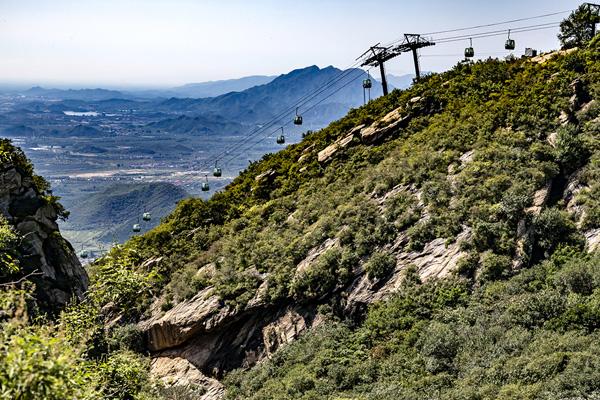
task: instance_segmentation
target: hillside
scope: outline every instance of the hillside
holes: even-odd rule
[[[159,227],[117,249],[92,267],[94,284],[101,286],[111,268],[118,265],[122,280],[150,282],[141,295],[128,289],[110,289],[111,306],[103,308],[106,319],[137,324],[147,339],[153,374],[177,385],[199,384],[208,390],[203,398],[269,399],[328,398],[376,399],[421,398],[552,398],[584,396],[600,391],[598,342],[600,275],[595,249],[600,240],[599,161],[600,40],[596,38],[588,48],[555,53],[532,59],[462,63],[445,73],[432,75],[406,90],[396,91],[361,108],[298,143],[251,165],[225,189],[208,200],[185,199]]]
[[[109,186],[97,193],[85,194],[80,198],[65,199],[63,203],[69,210],[77,210],[70,213],[69,219],[61,224],[62,229],[65,235],[76,247],[84,247],[95,246],[100,243],[107,245],[116,241],[123,242],[132,236],[132,224],[141,223],[145,231],[153,228],[159,224],[161,219],[170,213],[174,208],[177,202],[189,196],[186,191],[172,184],[162,182],[148,183],[115,184]],[[151,213],[153,217],[151,221],[141,221],[144,210]]]
[[[600,35],[586,47],[529,58],[460,63],[446,73],[432,75],[404,91],[395,91],[360,108],[293,145],[249,165],[227,188],[205,201],[199,198],[184,199],[157,227],[118,246],[89,267],[90,286],[83,296],[87,282],[70,246],[57,232],[55,219],[68,216],[20,150],[5,141],[0,144],[2,166],[0,208],[7,221],[0,222],[0,273],[0,388],[3,397],[30,399],[339,399],[530,399],[593,398],[600,393],[600,254],[600,204],[597,193],[600,187]],[[64,312],[46,314],[35,305],[46,295]],[[26,261],[41,269],[42,275],[27,275]],[[23,277],[40,284],[35,289]]]
[[[232,135],[241,134],[245,127],[238,123],[233,122],[220,116],[215,116],[209,117],[201,115],[195,117],[182,115],[178,117],[166,119],[147,125],[147,127],[157,130],[164,131],[170,134],[179,134],[196,136],[205,135],[223,134]]]

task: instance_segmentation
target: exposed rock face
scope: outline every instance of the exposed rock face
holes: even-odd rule
[[[327,161],[339,150],[344,148],[348,146],[364,126],[365,125],[359,125],[351,130],[347,135],[328,146],[324,149],[318,153],[318,161],[322,163]]]
[[[205,390],[203,394],[198,397],[199,400],[214,400],[222,398],[224,391],[224,387],[218,380],[206,377],[186,359],[177,357],[173,358],[163,357],[154,358],[151,365],[151,374],[163,381],[164,385],[177,385],[182,386],[197,385],[201,387]]]
[[[398,129],[407,125],[411,118],[410,114],[403,116],[404,108],[397,108],[389,113],[385,116],[368,127],[361,129],[360,133],[362,142],[368,144],[377,142]]]
[[[222,323],[235,314],[234,310],[223,306],[217,296],[212,293],[213,288],[208,288],[203,290],[191,299],[180,303],[168,311],[162,316],[155,316],[141,324],[141,328],[147,331],[148,337],[148,346],[151,351],[156,351],[177,346],[187,341],[192,337],[210,331],[213,327]]]
[[[447,244],[444,239],[436,239],[428,243],[421,251],[399,251],[406,242],[406,235],[399,235],[392,249],[398,251],[396,258],[396,267],[391,276],[386,281],[371,281],[366,274],[362,274],[354,281],[349,289],[345,308],[350,313],[376,301],[383,299],[399,289],[405,269],[412,265],[416,266],[419,276],[424,280],[444,277],[454,270],[459,260],[465,255],[460,249],[460,243],[470,237],[470,230],[464,230],[453,244]]]
[[[29,279],[35,283],[37,292],[36,297],[40,306],[48,310],[56,310],[61,308],[74,297],[81,297],[87,288],[88,278],[71,245],[60,235],[56,221],[58,217],[55,208],[36,189],[32,177],[12,164],[2,164],[0,168],[0,212],[16,229],[23,238],[20,250],[20,263],[24,275],[34,273]]]
[[[152,373],[169,384],[178,385],[198,384],[206,388],[207,392],[200,398],[206,400],[220,399],[223,394],[223,388],[217,380],[226,372],[239,367],[249,367],[270,356],[281,347],[294,340],[305,331],[318,325],[323,320],[317,312],[318,298],[312,303],[302,305],[288,304],[273,306],[266,305],[262,298],[264,284],[257,289],[257,294],[245,308],[237,309],[227,306],[221,302],[210,287],[203,290],[191,299],[181,303],[162,315],[158,313],[149,319],[140,323],[139,327],[146,333],[153,356]],[[339,289],[346,293],[345,307],[349,313],[362,310],[366,305],[386,297],[398,290],[406,267],[414,264],[423,280],[446,276],[455,268],[463,253],[460,249],[460,241],[469,239],[470,231],[466,229],[458,237],[456,242],[447,244],[445,239],[437,239],[429,243],[420,251],[402,251],[407,239],[403,234],[399,236],[391,250],[397,254],[397,266],[387,279],[372,282],[360,267],[356,268],[354,281],[348,287]],[[296,273],[301,274],[310,269],[322,253],[340,244],[337,239],[330,239],[310,251],[306,258],[297,264]]]
[[[199,384],[208,388],[214,394],[207,399],[219,398],[223,390],[216,380],[226,372],[235,368],[251,366],[274,352],[277,348],[295,339],[305,330],[316,325],[320,320],[316,315],[315,306],[290,306],[279,309],[272,307],[259,306],[255,308],[240,310],[226,308],[227,312],[221,313],[212,306],[210,298],[204,299],[197,296],[161,318],[147,321],[139,324],[152,338],[161,338],[161,342],[153,339],[152,347],[155,352],[153,356],[152,372],[166,382],[175,385]],[[194,318],[195,310],[214,310],[203,313]],[[189,318],[179,318],[178,313],[186,314]]]

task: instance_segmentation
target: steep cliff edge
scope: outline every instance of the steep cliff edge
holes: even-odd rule
[[[119,248],[97,264],[98,270],[115,266],[131,280],[153,279],[154,284],[135,292],[118,292],[103,310],[112,324],[135,323],[146,337],[154,374],[172,385],[198,384],[206,388],[205,399],[219,398],[225,392],[220,381],[236,370],[256,367],[257,381],[277,373],[280,353],[305,332],[327,330],[338,321],[345,321],[339,343],[351,337],[359,343],[334,366],[323,363],[306,372],[301,365],[313,360],[299,361],[282,398],[299,398],[290,393],[318,393],[318,380],[330,375],[334,393],[378,379],[376,373],[343,376],[344,358],[386,369],[380,373],[424,374],[424,387],[451,384],[458,370],[452,360],[458,352],[430,346],[414,364],[404,365],[415,345],[428,337],[453,338],[453,326],[435,336],[424,328],[441,305],[464,308],[471,295],[475,305],[464,318],[475,321],[479,309],[492,303],[506,281],[549,261],[554,253],[570,249],[583,259],[597,247],[600,224],[600,174],[599,39],[585,49],[547,55],[540,59],[500,60],[460,64],[447,73],[432,75],[405,91],[395,91],[350,113],[345,118],[291,146],[248,167],[227,189],[206,201],[196,199],[183,200],[161,226]],[[513,329],[523,337],[534,337],[535,332],[521,333],[514,314],[503,329]],[[371,315],[387,308],[388,301],[397,308],[374,322]],[[389,365],[383,362],[400,349],[407,352]],[[251,397],[255,388],[250,381],[240,398]],[[434,323],[433,329],[453,318],[453,313]],[[366,322],[367,331],[352,332]],[[389,381],[388,394],[398,392]],[[491,293],[480,294],[479,289],[490,287]],[[534,322],[522,329],[538,329]],[[412,294],[423,303],[413,304]],[[281,389],[273,382],[273,393]],[[475,369],[481,366],[462,363]]]
[[[63,308],[72,298],[81,298],[88,285],[88,277],[70,244],[61,236],[56,222],[60,215],[65,215],[65,211],[51,194],[49,187],[43,179],[33,173],[33,168],[20,149],[16,148],[7,139],[0,141],[0,215],[15,229],[19,239],[16,251],[18,260],[18,270],[1,278],[5,282],[13,282],[25,277],[36,285],[36,300],[41,308],[51,311]]]

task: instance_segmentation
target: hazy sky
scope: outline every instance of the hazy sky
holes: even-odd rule
[[[310,65],[347,67],[370,45],[394,40],[406,32],[430,32],[496,22],[574,9],[581,1],[517,0],[490,1],[478,0],[434,0],[422,1],[384,0],[366,1],[344,0],[121,0],[0,0],[0,82],[16,82],[30,84],[85,86],[172,85],[256,74],[271,75]],[[468,41],[442,44],[422,50],[422,69],[437,71],[446,69],[456,63]],[[558,47],[556,36],[557,28],[513,35],[520,54],[526,46],[547,50]],[[485,57],[505,55],[502,36],[476,40],[474,44],[477,54]],[[395,74],[412,73],[412,58],[407,54],[389,62],[388,71]],[[559,21],[569,14],[555,16],[482,29],[486,31]],[[436,36],[456,36],[462,32]]]

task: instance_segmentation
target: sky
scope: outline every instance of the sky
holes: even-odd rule
[[[65,87],[168,87],[194,82],[234,78],[251,75],[277,75],[310,65],[348,67],[372,44],[391,42],[406,33],[427,33],[505,21],[574,9],[582,2],[569,0],[454,0],[405,1],[401,0],[128,0],[0,0],[0,83]],[[421,70],[444,71],[460,60],[468,39],[421,49]],[[516,54],[522,54],[525,47],[547,50],[558,48],[557,28],[512,34],[517,44]],[[500,57],[507,54],[504,48],[504,36],[473,40],[477,57]],[[557,22],[569,15],[565,14],[478,29],[482,32]],[[385,64],[389,73],[400,75],[413,72],[412,57],[407,53]],[[472,34],[474,30],[432,35],[433,40],[467,34]]]

